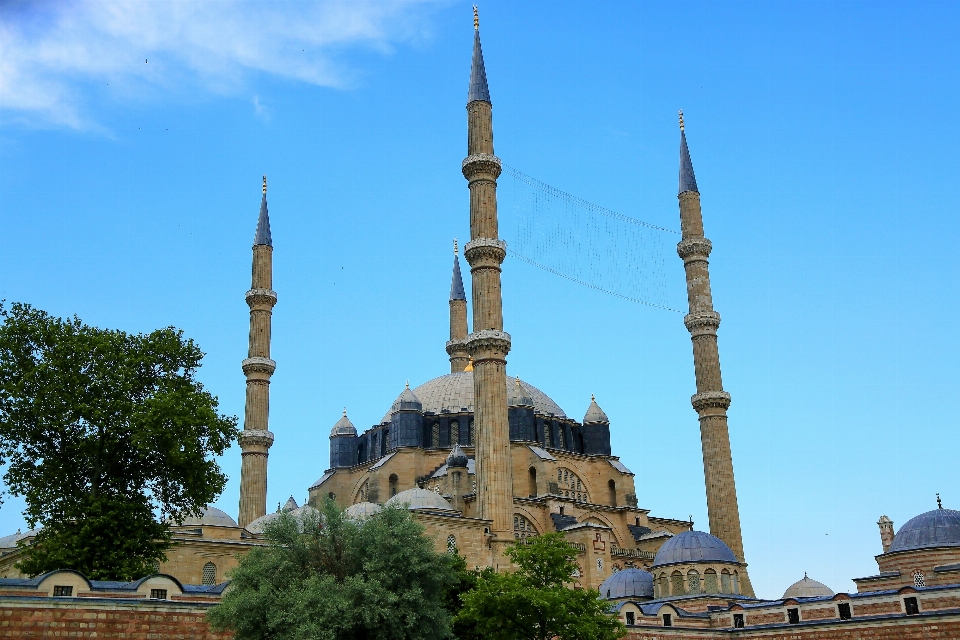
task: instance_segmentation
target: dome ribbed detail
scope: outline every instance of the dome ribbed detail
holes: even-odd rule
[[[654,592],[652,574],[644,570],[633,568],[627,568],[613,574],[600,585],[599,590],[602,598],[608,599],[631,598],[653,598]]]
[[[707,533],[698,531],[685,531],[672,537],[661,546],[655,557],[653,566],[657,566],[677,563],[700,562],[714,562],[737,563],[736,557],[726,544],[718,538]]]
[[[897,531],[888,553],[932,547],[951,546],[960,546],[960,511],[948,509],[936,509],[912,518]]]
[[[783,599],[792,598],[830,597],[835,595],[834,591],[825,585],[815,580],[808,578],[805,573],[804,578],[790,586],[783,594]]]

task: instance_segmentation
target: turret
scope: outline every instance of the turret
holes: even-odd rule
[[[244,427],[239,437],[242,454],[239,514],[238,523],[242,527],[266,514],[267,476],[268,451],[274,440],[274,435],[269,430],[269,383],[277,365],[270,357],[272,310],[277,301],[277,294],[272,289],[272,240],[267,203],[267,182],[263,177],[262,198],[253,248],[252,285],[245,298],[250,310],[250,326],[248,356],[242,363],[242,369],[246,377],[246,395]]]
[[[610,436],[610,425],[608,417],[596,402],[595,397],[591,394],[591,402],[583,419],[583,425],[581,431],[583,435],[583,453],[595,455],[611,455]]]
[[[409,387],[409,382],[406,387],[394,403],[391,416],[388,449],[392,450],[401,447],[416,447],[423,446],[423,405]]]
[[[464,342],[468,334],[467,313],[467,304],[459,262],[457,242],[454,239],[454,253],[453,270],[449,302],[450,318],[450,339],[445,346],[451,363],[451,373],[464,372],[469,362],[469,355]]]
[[[880,530],[880,534],[883,552],[884,553],[888,552],[894,540],[894,523],[888,516],[882,515],[877,523]]]
[[[347,416],[346,408],[344,409],[342,417],[337,421],[331,431],[330,438],[330,468],[350,467],[359,463],[358,457],[359,437],[356,429]]]

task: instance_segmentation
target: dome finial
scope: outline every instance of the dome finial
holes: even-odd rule
[[[805,571],[804,575],[804,579],[807,579],[808,577],[808,575],[806,571]]]
[[[347,412],[345,406],[343,409],[343,417],[345,417],[347,416]]]
[[[937,501],[938,509],[943,510],[942,503],[939,492],[938,494],[937,492],[936,497]]]
[[[476,5],[473,6],[473,10],[474,24],[475,30],[479,30],[479,22],[478,9]]]
[[[454,238],[454,252],[455,256],[458,255],[458,242],[456,238]]]
[[[406,389],[407,389],[411,388],[409,386],[409,381],[407,378],[406,383]]]
[[[262,190],[263,194],[266,194],[267,190],[267,180],[266,175],[263,175],[263,181]]]
[[[684,131],[685,128],[682,109],[680,109],[679,112],[679,126],[681,131]]]
[[[473,359],[471,355],[468,362],[468,363],[464,371],[473,371]]]
[[[592,392],[591,397],[591,401],[594,402],[595,402],[595,396]]]

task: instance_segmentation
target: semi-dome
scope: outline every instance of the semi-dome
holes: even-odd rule
[[[379,512],[382,508],[380,505],[368,502],[361,502],[350,506],[345,509],[345,514],[348,519],[356,520],[360,520],[368,518]]]
[[[269,513],[254,520],[245,527],[249,532],[257,534],[262,534],[269,523],[281,515],[281,510],[277,512]],[[291,510],[283,510],[282,512],[298,518],[309,513],[320,513],[308,504]]]
[[[705,532],[695,531],[685,531],[672,537],[663,544],[655,555],[653,566],[657,566],[677,563],[700,562],[715,562],[734,563],[738,562],[734,554],[724,542],[718,538]]]
[[[465,453],[459,444],[455,444],[452,449],[446,460],[447,467],[459,467],[464,468],[468,467],[469,460]]]
[[[413,488],[401,492],[390,498],[385,504],[388,506],[397,505],[397,506],[404,505],[411,510],[417,510],[421,509],[430,510],[439,510],[454,511],[452,505],[438,493],[419,488]]]
[[[591,402],[585,415],[583,420],[583,424],[600,423],[604,423],[609,424],[609,419],[605,413],[595,401],[595,397],[591,394]]]
[[[335,424],[331,432],[331,437],[347,435],[346,436],[357,436],[357,430],[347,416],[346,408],[345,410],[344,408],[342,417]]]
[[[422,411],[437,414],[448,412],[474,412],[474,390],[473,371],[464,371],[444,375],[429,381],[413,389],[413,393],[422,404]],[[543,392],[526,382],[522,382],[522,390],[532,398],[535,415],[551,415],[561,418],[566,418],[566,414],[556,403]],[[392,407],[380,422],[387,424],[396,408]]]
[[[902,526],[896,534],[888,552],[897,552],[923,548],[950,546],[960,546],[960,511],[939,508],[914,517]]]
[[[633,568],[627,568],[613,574],[600,585],[599,590],[602,598],[613,599],[636,597],[641,598],[653,598],[654,594],[652,574],[644,570]]]
[[[786,589],[783,595],[783,599],[794,598],[829,597],[835,595],[834,591],[825,585],[815,580],[809,578],[805,573],[804,578],[796,582]]]
[[[204,509],[202,515],[198,517],[191,516],[184,519],[183,526],[193,526],[200,525],[215,526],[238,527],[237,523],[230,515],[219,509],[212,507]]]

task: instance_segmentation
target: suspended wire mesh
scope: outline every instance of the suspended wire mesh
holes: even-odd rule
[[[500,185],[501,199],[505,201],[500,213],[508,246],[509,255],[556,275],[604,293],[637,303],[676,312],[675,295],[669,295],[665,262],[667,246],[672,251],[680,237],[678,232],[646,223],[591,203],[535,179],[508,165],[504,165]]]

